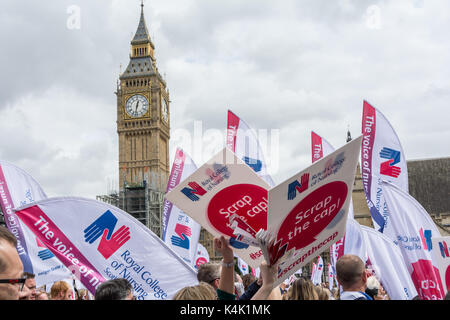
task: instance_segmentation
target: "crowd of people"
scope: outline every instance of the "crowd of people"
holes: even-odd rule
[[[291,283],[283,283],[278,286],[274,287],[277,277],[278,265],[269,266],[265,261],[260,265],[260,276],[256,278],[250,274],[240,277],[235,271],[233,249],[224,236],[214,239],[214,249],[222,255],[223,259],[221,263],[207,263],[199,266],[197,275],[198,285],[181,288],[173,297],[173,300],[326,300],[390,300],[379,280],[366,270],[364,262],[358,257],[354,255],[344,255],[336,263],[336,276],[342,290],[334,288],[332,293],[328,288],[328,284],[314,285],[312,281],[305,277],[300,277]],[[86,289],[76,289],[65,281],[57,281],[51,287],[49,295],[45,290],[36,289],[35,275],[23,271],[23,266],[17,251],[17,238],[7,229],[0,225],[0,300],[87,300],[91,298]],[[118,278],[106,281],[99,285],[93,298],[97,300],[135,300],[132,285],[125,279]],[[450,301],[450,296],[448,292],[445,299]]]

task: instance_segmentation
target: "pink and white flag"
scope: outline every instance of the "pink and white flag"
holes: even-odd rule
[[[322,282],[323,268],[324,270],[323,260],[321,256],[318,256],[317,261],[316,268],[314,274],[313,283],[316,285],[320,285]]]
[[[433,248],[432,249],[433,255],[439,269],[442,282],[443,282],[443,287],[446,292],[450,291],[450,249],[449,251],[450,245],[450,236],[445,237],[432,237],[432,244]]]
[[[249,266],[245,261],[238,257],[237,256],[237,261],[238,267],[242,274],[243,275],[249,274]]]
[[[335,280],[335,276],[334,269],[330,263],[328,265],[328,278],[329,290],[331,291],[333,289]]]
[[[410,276],[409,272],[399,248],[390,238],[372,228],[361,225],[360,228],[364,241],[371,266],[375,273],[375,275],[380,281],[389,296],[391,300],[410,300],[416,296],[417,292]]]
[[[316,263],[313,262],[312,264],[312,268],[311,277],[310,279],[313,283],[315,279],[316,270],[317,272],[317,267]]]
[[[194,267],[197,271],[198,269],[198,267],[202,264],[208,263],[210,260],[209,254],[206,248],[200,243],[198,243],[197,246],[196,255],[194,261]]]
[[[197,246],[200,235],[201,225],[169,201],[165,199],[163,209],[163,225],[162,240],[177,253],[189,264],[195,266],[196,264],[194,260],[196,255]],[[181,182],[197,170],[197,167],[191,158],[181,149],[177,147],[174,160],[168,182],[166,193],[170,191],[174,188]]]
[[[254,131],[250,128],[246,122],[241,119],[231,111],[228,109],[227,133],[226,144],[227,148],[234,152],[238,158],[242,160],[249,166],[263,179],[264,179],[272,188],[275,184],[268,172],[267,165],[264,155],[257,137]]]
[[[366,101],[364,101],[363,109],[362,126],[363,141],[361,148],[361,171],[364,190],[367,202],[375,228],[385,234],[385,227],[389,222],[390,213],[387,209],[381,184],[382,179],[391,182],[407,193],[408,193],[408,174],[405,154],[397,135],[392,126],[382,113],[375,108]],[[394,234],[386,235],[395,241]]]
[[[441,236],[436,226],[430,216],[422,206],[410,195],[394,184],[386,181],[381,181],[384,196],[390,215],[390,222],[385,226],[386,232],[395,236],[395,242],[399,247],[419,296],[423,299],[428,300],[439,300],[443,299],[445,291],[442,284],[438,267],[431,252],[433,248],[432,238]]]
[[[72,271],[79,281],[94,295],[98,285],[106,280],[118,278],[126,278],[134,288],[134,293],[138,300],[169,300],[181,288],[198,284],[195,270],[151,231],[140,222],[129,214],[112,205],[89,199],[69,197],[63,198],[48,198],[20,208],[15,210],[18,217],[67,268]]]
[[[0,196],[1,194],[0,208],[3,213],[6,226],[15,236],[18,242],[17,249],[20,258],[24,267],[24,271],[35,274],[36,285],[40,286],[58,281],[68,277],[70,273],[50,251],[47,247],[40,242],[27,226],[22,223],[13,211],[14,208],[47,198],[45,193],[37,181],[30,175],[22,169],[6,161],[0,161]]]

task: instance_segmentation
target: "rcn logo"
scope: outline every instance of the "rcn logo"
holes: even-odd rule
[[[177,224],[175,228],[175,231],[176,235],[172,235],[171,240],[172,245],[180,247],[189,250],[190,246],[189,236],[190,238],[192,234],[191,232],[191,228],[187,226],[181,224]]]
[[[432,235],[432,231],[430,230],[423,230],[423,228],[421,228],[419,232],[422,244],[424,249],[430,251],[432,250],[432,239],[431,241]]]
[[[448,258],[450,257],[449,250],[445,241],[441,242],[439,242],[439,246],[441,254],[443,258]]]
[[[300,182],[297,180],[288,185],[288,200],[293,200],[297,196],[297,192],[300,193],[304,192],[308,189],[309,181],[309,173],[306,173],[301,176]]]
[[[101,239],[97,249],[103,256],[106,260],[128,241],[130,240],[130,231],[129,227],[121,226],[115,233],[114,230],[118,220],[109,210],[108,210],[84,230],[84,236],[85,242],[91,244],[101,237]]]
[[[185,195],[192,201],[197,201],[200,199],[199,196],[204,196],[202,195],[206,194],[206,190],[201,187],[198,183],[194,182],[189,182],[188,185],[190,187],[186,187],[181,190],[181,192]]]
[[[396,150],[385,147],[380,153],[380,157],[383,159],[387,159],[387,161],[381,163],[380,168],[380,174],[386,175],[394,178],[398,178],[401,173],[401,168],[394,165],[399,164],[401,156],[401,152]]]

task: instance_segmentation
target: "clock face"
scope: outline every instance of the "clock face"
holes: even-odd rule
[[[148,101],[144,96],[140,95],[135,95],[128,99],[128,100],[126,104],[126,111],[128,115],[135,118],[140,117],[147,113],[149,107],[148,102]]]
[[[161,98],[162,112],[162,116],[165,122],[166,121],[167,123],[168,119],[168,109],[166,100],[162,97]]]

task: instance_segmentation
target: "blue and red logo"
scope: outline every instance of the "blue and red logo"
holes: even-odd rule
[[[124,225],[114,232],[118,219],[108,210],[84,230],[84,236],[85,242],[91,244],[101,237],[97,250],[102,254],[106,260],[128,241],[130,240],[130,228]]]
[[[50,259],[54,257],[54,254],[37,238],[36,237],[37,245],[38,247],[43,249],[38,252],[38,257],[42,260],[44,261]]]
[[[448,247],[445,241],[441,242],[439,242],[439,246],[441,254],[443,258],[449,258],[450,256]]]
[[[206,190],[201,187],[198,183],[194,182],[189,182],[188,185],[190,187],[186,187],[181,190],[181,192],[185,195],[192,201],[197,201],[200,199],[199,196],[204,196],[202,195],[206,194]]]
[[[176,246],[189,250],[190,246],[190,242],[189,237],[191,237],[192,233],[191,232],[191,228],[187,226],[181,224],[177,224],[175,228],[175,233],[178,235],[172,235],[171,240],[172,245]]]
[[[432,239],[431,241],[432,235],[432,231],[430,230],[423,230],[423,228],[421,228],[419,232],[421,240],[424,250],[431,251],[432,249]]]
[[[300,193],[304,192],[308,189],[309,177],[309,173],[306,173],[301,176],[300,182],[297,180],[288,185],[288,200],[293,200],[297,196],[297,192]]]
[[[386,175],[394,178],[398,178],[401,173],[401,168],[395,165],[399,163],[401,158],[401,152],[390,148],[385,147],[381,151],[379,156],[383,159],[387,159],[387,161],[381,163],[380,168],[380,174]]]

